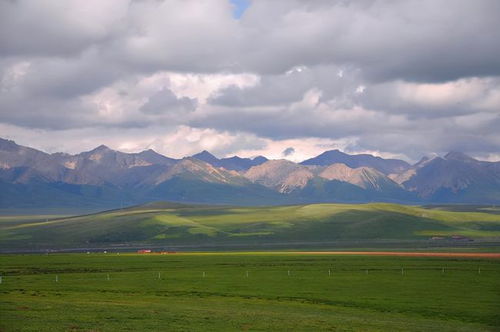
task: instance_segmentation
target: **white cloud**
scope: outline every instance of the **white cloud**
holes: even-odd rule
[[[356,89],[355,92],[359,94],[365,93],[364,92],[366,88],[367,87],[363,85],[359,85]]]
[[[301,139],[274,140],[265,139],[265,144],[263,147],[256,149],[241,149],[235,152],[237,155],[245,157],[254,157],[260,155],[266,156],[270,159],[283,159],[285,158],[297,162],[299,162],[309,158],[315,157],[326,150],[339,148],[338,149],[346,150],[352,143],[352,139],[346,138],[337,140],[317,138],[305,138]],[[295,150],[292,154],[284,156],[282,152],[291,147]]]
[[[488,79],[482,79],[477,78],[473,79],[466,79],[444,83],[423,84],[411,83],[400,83],[397,92],[403,102],[419,105],[423,107],[437,107],[454,105],[467,102],[468,103],[476,101],[483,96],[485,89],[489,84]]]

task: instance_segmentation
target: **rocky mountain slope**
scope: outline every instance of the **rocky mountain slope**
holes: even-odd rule
[[[253,158],[243,158],[236,156],[231,157],[227,158],[223,158],[219,159],[207,151],[205,150],[201,152],[192,156],[193,158],[204,161],[216,167],[221,167],[230,170],[243,171],[248,169],[253,166],[259,165],[267,161],[268,159],[262,156],[258,156]]]
[[[402,160],[394,159],[385,159],[367,154],[362,154],[350,155],[337,150],[329,150],[313,158],[301,162],[302,165],[313,165],[326,166],[337,163],[344,164],[352,168],[364,167],[369,167],[377,170],[385,174],[400,173],[406,170],[410,167],[410,164]]]
[[[264,157],[250,158],[233,157],[220,159],[205,151],[190,157],[179,159],[170,158],[149,150],[137,153],[123,153],[102,145],[92,150],[73,155],[61,153],[50,154],[27,147],[21,146],[12,141],[0,139],[0,208],[90,206],[114,207],[141,203],[156,200],[226,204],[251,205],[294,204],[304,202],[354,202],[383,201],[413,203],[454,203],[495,204],[500,202],[500,162],[490,162],[480,161],[458,152],[450,152],[445,157],[424,158],[412,166],[401,160],[388,159],[367,155],[349,155],[336,150],[327,152],[299,164],[286,160],[268,160]]]
[[[416,192],[420,198],[427,201],[448,202],[463,202],[479,204],[500,202],[500,162],[491,162],[479,161],[464,154],[459,152],[451,152],[443,157],[424,158],[406,171],[396,175],[391,175],[392,179],[409,191]]]

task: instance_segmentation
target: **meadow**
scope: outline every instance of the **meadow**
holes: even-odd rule
[[[321,255],[284,252],[256,252],[133,254],[111,253],[0,255],[0,272],[3,280],[0,286],[0,331],[234,331],[239,330],[264,331],[498,331],[500,324],[500,259],[486,258],[406,257]]]
[[[423,247],[437,246],[474,245],[479,242],[481,247],[487,242],[497,246],[500,242],[500,211],[499,207],[457,206],[427,207],[380,203],[362,204],[317,204],[282,206],[247,207],[192,205],[159,202],[138,206],[86,215],[69,217],[53,215],[0,216],[0,250],[6,251],[75,248],[137,247],[148,246],[209,248],[238,246],[242,248],[269,248],[280,244],[286,248],[329,246],[377,246],[394,243],[398,246]],[[466,238],[462,241],[453,241],[454,236]]]

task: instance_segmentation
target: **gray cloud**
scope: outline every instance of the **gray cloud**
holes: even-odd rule
[[[0,1],[0,42],[2,46],[0,54],[4,56],[53,56],[68,57],[75,56],[87,49],[110,41],[120,28],[119,21],[126,12],[129,4],[125,1],[118,1],[112,0],[104,2],[92,0],[86,1],[66,1],[62,3],[56,0],[49,0],[42,3],[24,0]]]
[[[152,115],[173,114],[180,116],[184,115],[185,113],[194,111],[197,105],[197,100],[186,97],[177,98],[169,89],[164,89],[151,96],[148,100],[140,109],[141,112]]]
[[[323,1],[306,2],[297,0],[254,1],[239,20],[233,17],[233,7],[228,0],[210,1],[141,1],[111,0],[65,1],[49,0],[42,3],[26,0],[0,2],[0,123],[29,130],[87,130],[97,136],[100,131],[128,129],[136,138],[156,127],[173,134],[178,126],[195,128],[196,136],[203,131],[203,142],[221,142],[220,131],[236,137],[231,145],[219,149],[225,152],[238,150],[237,146],[252,148],[251,140],[269,139],[274,140],[304,138],[350,139],[352,149],[383,151],[415,157],[421,154],[452,149],[479,153],[500,152],[500,42],[500,2],[495,0]],[[208,74],[198,80],[210,80],[210,74],[229,75],[252,73],[260,79],[253,87],[243,84],[235,78],[234,84],[221,86],[213,78],[211,94],[205,104],[206,91],[187,82],[179,83],[176,91],[168,82],[156,81],[155,77],[166,73],[186,75]]]
[[[293,147],[289,147],[284,150],[283,149],[282,155],[286,157],[291,155],[295,153],[295,149]]]
[[[500,53],[498,22],[500,7],[498,1],[490,0],[473,2],[441,0],[435,1],[358,1],[354,2],[338,1],[319,1],[309,2],[282,0],[269,3],[259,2],[249,8],[243,20],[255,36],[259,36],[262,40],[256,44],[262,47],[249,49],[248,65],[257,70],[283,71],[297,64],[307,65],[328,64],[351,65],[362,69],[365,77],[373,81],[400,79],[415,81],[434,81],[439,82],[457,79],[461,77],[498,75],[500,71],[500,59],[496,56]]]
[[[500,5],[496,0],[445,0],[375,1],[371,0],[348,2],[342,0],[305,2],[296,0],[282,0],[252,3],[240,21],[233,19],[230,1],[221,0],[208,3],[201,1],[105,1],[69,1],[62,5],[57,1],[47,1],[42,5],[33,1],[20,0],[1,2],[0,39],[3,56],[46,56],[73,57],[90,50],[95,50],[103,60],[123,65],[127,71],[171,70],[208,72],[229,71],[253,71],[261,73],[281,73],[295,66],[304,65],[310,66],[331,64],[361,68],[365,76],[372,80],[402,79],[420,81],[446,81],[464,77],[498,75],[500,71],[498,22]]]
[[[340,97],[353,93],[358,85],[363,82],[359,76],[359,71],[330,65],[331,66],[323,66],[307,67],[301,66],[295,67],[284,73],[277,75],[263,75],[258,84],[252,87],[242,88],[231,86],[222,90],[216,95],[212,96],[209,102],[216,105],[235,107],[240,106],[265,106],[281,105],[293,102],[299,101],[308,90],[315,87],[321,89],[323,93],[321,98],[335,97]]]

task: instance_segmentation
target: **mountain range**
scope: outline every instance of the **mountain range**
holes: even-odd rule
[[[110,208],[159,200],[204,203],[244,205],[266,205],[323,202],[366,202],[377,201],[419,204],[438,203],[500,204],[500,162],[480,161],[459,152],[451,152],[442,157],[425,157],[413,165],[399,159],[386,159],[366,154],[349,155],[338,150],[327,151],[316,157],[297,163],[286,160],[269,160],[261,155],[252,159],[235,157],[218,159],[207,151],[180,159],[169,158],[149,149],[138,153],[126,153],[114,150],[102,145],[92,150],[74,155],[59,153],[50,154],[0,138],[0,208],[81,207]]]

